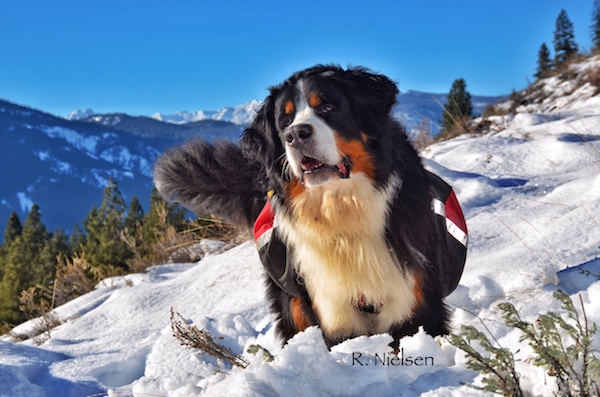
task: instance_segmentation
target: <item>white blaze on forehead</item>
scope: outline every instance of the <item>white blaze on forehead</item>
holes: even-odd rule
[[[315,111],[309,104],[303,89],[303,81],[301,80],[297,83],[298,96],[295,100],[296,108],[296,113],[294,119],[288,128],[291,128],[298,125],[308,125],[312,127],[313,131],[312,151],[301,154],[294,150],[288,145],[285,147],[287,158],[294,172],[299,178],[302,174],[301,164],[303,155],[314,158],[324,163],[332,165],[337,164],[342,160],[342,156],[337,148],[334,131]]]

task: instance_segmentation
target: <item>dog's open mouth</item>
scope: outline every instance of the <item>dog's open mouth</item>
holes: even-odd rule
[[[341,179],[346,179],[350,177],[350,164],[347,158],[344,157],[340,163],[333,165],[327,164],[320,161],[314,158],[304,156],[302,160],[301,166],[304,176],[312,175],[317,173],[324,172],[332,172],[338,175]]]

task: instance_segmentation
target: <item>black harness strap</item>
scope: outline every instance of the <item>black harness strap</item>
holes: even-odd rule
[[[466,224],[463,213],[452,187],[437,175],[428,171],[426,172],[432,198],[432,211],[437,215],[435,222],[436,231],[440,237],[440,244],[437,248],[437,257],[435,261],[440,279],[443,297],[447,296],[456,289],[461,277],[466,259],[468,236]],[[274,224],[274,212],[269,201],[273,194],[269,191],[269,198],[254,225],[254,236],[258,252],[266,271],[272,280],[284,291],[293,296],[300,297],[303,292],[302,281],[294,269],[291,249],[284,244],[277,232],[277,228]],[[358,309],[369,313],[379,311],[374,307],[364,305]]]

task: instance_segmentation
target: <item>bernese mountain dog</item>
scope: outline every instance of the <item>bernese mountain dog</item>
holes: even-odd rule
[[[165,153],[155,164],[155,184],[163,196],[199,213],[207,213],[250,230],[267,202],[274,217],[273,237],[280,244],[263,258],[286,272],[295,287],[287,289],[272,271],[266,279],[268,300],[277,316],[277,332],[284,342],[311,325],[319,326],[329,347],[354,336],[390,333],[394,339],[392,346],[397,347],[400,337],[413,334],[421,327],[433,336],[449,332],[449,312],[443,300],[446,295],[441,266],[436,262],[447,247],[436,225],[428,174],[402,126],[390,116],[399,90],[388,77],[360,67],[344,68],[328,65],[319,65],[296,73],[283,83],[272,88],[252,123],[244,132],[240,144],[224,141],[213,143],[195,140]]]

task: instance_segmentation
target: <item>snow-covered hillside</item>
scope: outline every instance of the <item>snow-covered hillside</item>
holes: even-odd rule
[[[169,264],[152,268],[147,273],[106,280],[92,292],[60,307],[56,312],[64,323],[52,331],[52,339],[37,348],[30,342],[0,342],[0,394],[15,396],[77,396],[96,395],[123,396],[321,396],[398,395],[407,396],[478,396],[484,393],[463,384],[480,382],[478,375],[466,368],[464,355],[443,339],[436,340],[423,333],[401,340],[405,365],[380,365],[374,356],[386,353],[390,336],[361,337],[327,350],[316,327],[296,336],[284,349],[279,346],[260,280],[261,265],[251,241],[218,254],[218,244],[210,243],[206,258],[194,264]],[[550,94],[543,99],[522,105],[517,114],[493,117],[494,131],[481,136],[464,136],[429,147],[423,154],[426,166],[445,178],[454,187],[466,213],[470,234],[469,256],[459,288],[449,297],[455,329],[464,323],[480,328],[482,319],[501,345],[515,352],[522,385],[533,396],[549,396],[557,389],[554,381],[531,363],[531,348],[519,342],[520,332],[504,327],[499,321],[498,303],[508,301],[514,304],[528,321],[560,306],[551,293],[561,286],[573,294],[581,292],[588,320],[600,324],[600,283],[597,278],[563,270],[584,264],[600,266],[600,97],[591,84],[565,86],[561,79],[551,78],[541,88]],[[233,368],[201,353],[180,346],[172,334],[169,321],[170,306],[215,336],[216,340],[251,361],[246,369]],[[275,355],[271,364],[244,351],[252,344],[259,344]],[[28,322],[14,330],[19,334],[32,327]],[[600,69],[600,59],[596,58],[590,67]],[[596,348],[600,348],[600,335],[596,335]]]

